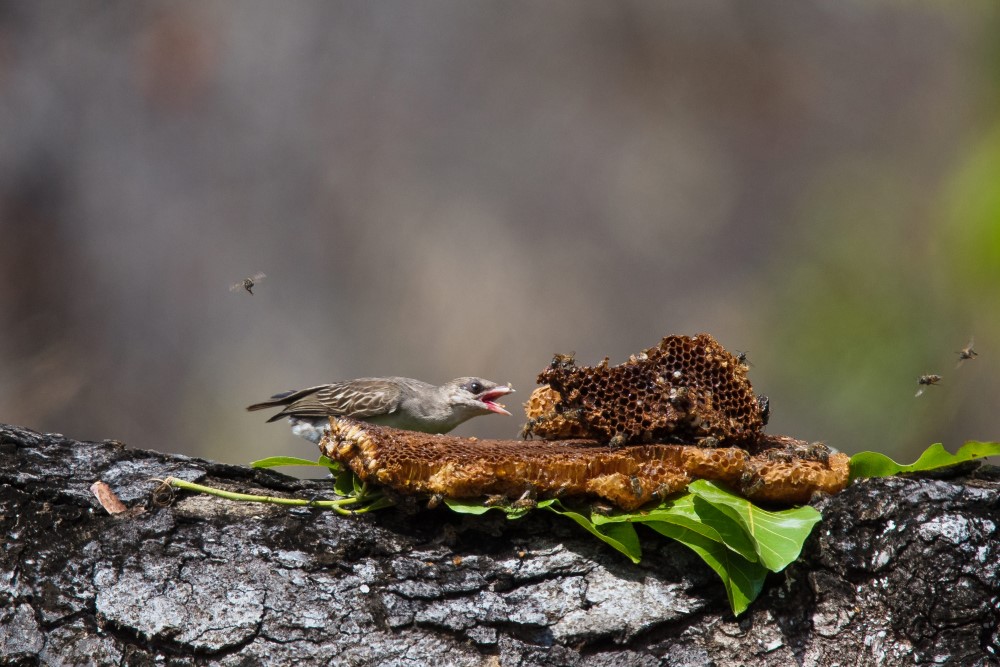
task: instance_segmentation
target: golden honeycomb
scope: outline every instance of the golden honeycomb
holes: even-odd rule
[[[345,418],[331,418],[331,433],[320,442],[321,453],[348,466],[363,481],[384,486],[405,494],[440,495],[455,498],[473,498],[498,495],[513,499],[527,493],[537,498],[560,497],[602,498],[627,511],[684,489],[694,479],[710,479],[728,484],[751,499],[779,503],[805,503],[817,492],[834,493],[844,488],[848,480],[847,457],[841,454],[815,453],[816,446],[786,438],[765,437],[757,441],[756,454],[740,448],[714,448],[668,444],[646,444],[620,448],[585,440],[536,441],[478,439],[420,433],[373,425]],[[792,453],[797,446],[815,454],[809,459],[798,458]]]
[[[540,373],[537,381],[545,386],[536,389],[525,405],[528,420],[523,433],[525,437],[536,435],[547,439],[588,438],[616,445],[658,442],[700,443],[704,445],[749,446],[760,438],[765,422],[765,413],[747,377],[747,366],[721,346],[711,335],[702,333],[693,337],[677,335],[664,337],[659,344],[616,366],[608,366],[608,360],[594,367],[577,367],[571,357],[556,355],[549,367]]]

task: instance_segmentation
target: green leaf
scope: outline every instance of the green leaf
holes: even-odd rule
[[[595,515],[593,523],[600,525],[605,523],[627,521],[635,523],[644,523],[657,522],[670,523],[697,533],[706,538],[719,543],[734,551],[751,562],[759,560],[752,539],[743,529],[741,524],[691,493],[686,493],[675,498],[667,500],[654,509],[634,514],[622,513],[604,517]]]
[[[539,506],[571,519],[600,539],[625,555],[635,563],[641,562],[641,547],[634,528],[629,522],[615,523],[606,523],[601,529],[589,518],[578,512],[565,508],[559,501],[554,501],[543,506],[539,503]]]
[[[369,504],[365,505],[365,511],[373,511],[393,506],[396,504],[393,501],[384,495],[379,497]]]
[[[719,534],[722,544],[738,554],[748,561],[756,563],[760,561],[759,546],[752,535],[745,530],[741,522],[709,502],[698,496],[693,497],[693,506],[698,518],[705,527],[712,528]]]
[[[337,473],[343,469],[342,463],[330,459],[324,455],[320,455],[316,463],[318,465],[324,466],[328,468],[332,473]]]
[[[485,505],[481,499],[460,499],[444,498],[445,505],[454,511],[460,513],[479,515],[484,514],[491,510],[495,510],[503,512],[509,520],[516,520],[521,518],[531,511],[531,507],[514,507],[510,505]],[[550,501],[544,501],[537,506],[545,506]]]
[[[714,570],[723,582],[733,613],[739,615],[760,594],[768,569],[758,562],[758,557],[753,541],[738,522],[694,494],[685,493],[666,501],[654,509],[633,514],[617,513],[606,517],[594,516],[595,524],[624,522],[643,523],[662,535],[675,539],[694,551]]]
[[[355,474],[349,469],[345,469],[336,474],[334,481],[334,492],[338,495],[345,497],[351,497],[355,495],[356,482],[357,478]]]
[[[495,507],[484,505],[481,500],[473,500],[450,498],[445,498],[444,503],[450,509],[458,513],[477,515],[482,515]]]
[[[710,504],[740,525],[750,538],[761,564],[777,573],[797,558],[806,539],[814,526],[821,518],[821,514],[812,507],[806,506],[775,512],[766,511],[754,505],[749,501],[726,490],[718,484],[705,480],[696,480],[689,485],[689,491],[705,502]],[[712,522],[712,517],[701,517],[722,534],[726,532]]]
[[[741,614],[761,592],[768,570],[780,571],[798,556],[805,540],[820,517],[819,511],[807,506],[776,512],[763,510],[714,483],[700,480],[690,484],[688,492],[668,499],[655,508],[630,512],[618,511],[608,515],[568,508],[556,499],[543,500],[536,506],[570,518],[596,537],[622,553],[637,564],[641,558],[641,545],[633,524],[643,523],[662,535],[678,540],[696,553],[718,574],[724,585],[734,614]],[[445,499],[447,506],[456,512],[479,515],[494,509],[504,511],[510,519],[519,518],[530,510],[506,506],[486,507],[476,500]]]
[[[652,529],[665,536],[675,539],[694,551],[716,572],[723,582],[732,611],[736,615],[741,614],[760,593],[768,570],[759,563],[749,561],[717,541],[711,539],[700,533],[671,522],[661,521],[644,522]]]
[[[557,499],[549,499],[538,502],[535,509],[546,509],[571,519],[600,539],[628,557],[636,564],[641,560],[641,549],[635,529],[627,523],[606,526],[601,530],[588,518],[580,513],[563,507]],[[446,498],[443,502],[453,511],[466,514],[481,515],[491,510],[503,511],[509,520],[520,519],[529,512],[531,508],[515,508],[508,505],[484,506],[481,501]]]
[[[948,466],[984,457],[1000,455],[1000,443],[969,441],[954,454],[947,452],[941,443],[934,444],[927,448],[913,464],[905,465],[897,463],[890,458],[880,453],[867,451],[855,454],[850,460],[850,477],[852,481],[859,478],[891,476],[903,472],[920,472]]]
[[[320,466],[325,464],[314,461],[297,457],[285,456],[275,456],[251,462],[250,465],[253,468],[270,468],[282,466],[291,466],[295,465],[302,466]]]

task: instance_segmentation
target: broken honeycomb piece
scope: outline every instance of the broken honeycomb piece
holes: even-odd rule
[[[838,480],[849,477],[849,457],[831,451],[825,444],[818,442],[807,442],[784,436],[764,435],[754,443],[751,450],[754,454],[749,461],[738,488],[741,494],[752,500],[760,502],[772,502],[778,500],[771,492],[775,481],[781,480],[783,487],[782,495],[793,494],[796,487],[800,487],[797,493],[802,497],[808,497],[815,492],[813,485],[817,484],[822,488],[835,484]]]
[[[711,479],[753,493],[752,497],[779,503],[806,503],[815,492],[835,493],[845,487],[848,479],[846,456],[833,454],[825,464],[821,461],[773,460],[764,452],[756,456],[741,448],[714,448],[665,444],[612,447],[592,441],[572,440],[550,441],[486,440],[414,432],[373,425],[345,418],[331,418],[331,433],[319,443],[322,454],[347,466],[365,482],[386,486],[404,494],[435,495],[456,498],[473,498],[500,495],[513,499],[529,491],[539,498],[562,497],[601,498],[627,511],[682,490],[694,479]]]
[[[536,434],[548,438],[586,437],[616,445],[667,441],[689,443],[706,442],[745,447],[760,437],[764,424],[762,409],[747,377],[747,367],[720,345],[711,335],[702,333],[695,336],[667,336],[656,346],[648,349],[617,366],[609,366],[607,360],[594,367],[577,367],[570,356],[557,355],[550,366],[538,375],[538,382],[549,387],[537,389],[526,405],[528,422],[524,435]]]
[[[587,437],[588,429],[580,420],[580,411],[559,412],[556,408],[562,397],[548,385],[544,385],[535,389],[524,406],[529,419],[522,431],[522,436],[526,438],[537,436],[547,439],[583,439]]]
[[[741,494],[755,502],[783,503],[787,502],[802,503],[808,502],[816,493],[835,493],[843,489],[849,476],[849,457],[843,453],[830,454],[828,462],[814,461],[797,459],[792,461],[762,461],[755,457],[749,461],[744,477],[744,481],[737,487]]]

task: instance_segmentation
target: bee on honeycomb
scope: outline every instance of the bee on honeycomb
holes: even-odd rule
[[[723,446],[745,446],[756,441],[762,433],[768,411],[766,401],[758,400],[747,377],[748,364],[724,349],[710,334],[693,336],[669,336],[662,339],[659,345],[648,349],[617,366],[610,367],[607,359],[593,367],[577,366],[571,356],[558,355],[538,377],[538,382],[547,386],[536,389],[526,405],[529,421],[523,433],[550,439],[590,438],[616,446],[652,442],[719,443]]]

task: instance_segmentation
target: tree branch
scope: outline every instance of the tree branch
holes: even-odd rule
[[[646,533],[644,559],[638,567],[570,523],[537,511],[515,522],[499,516],[461,516],[442,509],[407,514],[401,507],[351,517],[317,509],[242,503],[179,491],[167,507],[151,502],[156,480],[171,477],[242,493],[310,499],[329,496],[330,482],[297,480],[277,473],[128,448],[117,442],[90,443],[0,424],[0,527],[6,539],[0,555],[0,664],[69,663],[73,664],[152,663],[162,656],[179,664],[533,665],[788,664],[908,664],[945,658],[953,664],[987,664],[997,657],[1000,550],[996,520],[1000,497],[997,470],[990,466],[954,479],[894,478],[861,482],[820,504],[824,516],[797,562],[769,579],[765,592],[739,620],[729,613],[723,587],[709,568],[682,546]],[[105,481],[131,511],[109,516],[89,489],[95,481]]]

